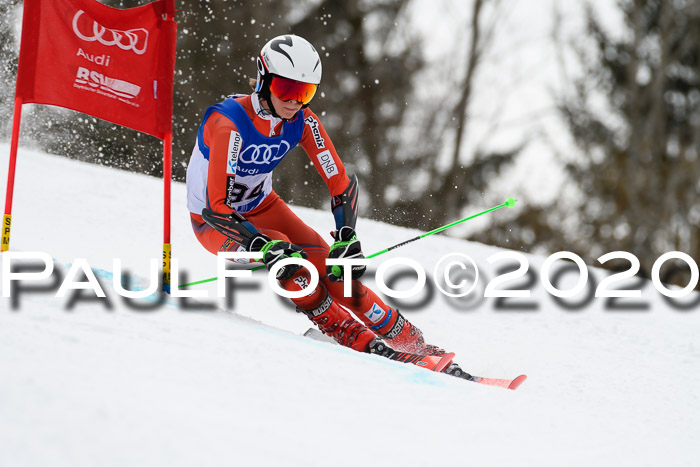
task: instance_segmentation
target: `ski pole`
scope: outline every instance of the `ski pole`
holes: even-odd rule
[[[405,245],[429,236],[443,231],[449,228],[475,218],[487,213],[491,212],[504,207],[513,207],[517,200],[511,197],[509,197],[505,202],[499,205],[468,217],[462,219],[420,235],[413,238],[397,244],[380,251],[367,256],[365,257],[368,259],[373,258]]]
[[[410,239],[369,255],[365,258],[370,259],[376,257],[403,246],[426,237],[443,231],[454,226],[488,213],[505,207],[514,207],[517,200],[511,197],[510,197],[503,203],[481,212],[443,226],[422,234]],[[214,281],[218,279],[218,277],[211,278],[185,284],[179,285],[179,288],[201,284]],[[258,266],[250,270],[253,271],[257,271],[265,268],[267,266]]]

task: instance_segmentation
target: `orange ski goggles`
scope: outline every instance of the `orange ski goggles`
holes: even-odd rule
[[[300,103],[306,105],[311,101],[314,96],[317,89],[318,85],[310,83],[306,83],[278,76],[273,76],[270,86],[271,93],[281,100],[286,101],[292,100]]]

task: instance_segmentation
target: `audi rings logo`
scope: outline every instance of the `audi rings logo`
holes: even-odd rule
[[[79,10],[75,15],[72,22],[73,30],[77,37],[87,42],[98,42],[106,46],[116,46],[125,51],[131,50],[138,55],[144,54],[147,48],[149,32],[143,28],[132,29],[125,31],[107,28],[94,21],[93,22],[91,32],[87,27],[87,33],[82,32],[79,26],[79,19],[84,12],[83,10]]]
[[[240,154],[240,162],[247,163],[263,165],[272,163],[278,161],[283,158],[285,154],[289,151],[290,145],[285,141],[281,141],[280,144],[274,144],[268,145],[264,144],[256,145],[252,144],[246,147]]]

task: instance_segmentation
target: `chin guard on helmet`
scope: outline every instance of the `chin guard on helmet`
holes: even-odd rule
[[[358,179],[356,175],[350,176],[350,183],[346,190],[340,195],[334,196],[331,201],[331,207],[335,220],[337,230],[345,226],[355,228],[358,215],[358,198],[359,192]]]

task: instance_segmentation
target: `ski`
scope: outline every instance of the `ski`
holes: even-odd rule
[[[336,341],[332,337],[328,336],[315,328],[310,328],[302,335],[316,341],[328,343],[335,345],[338,345]]]
[[[431,356],[407,353],[405,352],[395,352],[395,354],[387,357],[392,360],[405,363],[410,363],[420,367],[428,369],[437,372],[442,372],[445,368],[451,364],[455,354],[450,352],[440,356]]]
[[[453,363],[443,372],[449,375],[455,377],[480,384],[491,386],[501,387],[514,390],[520,386],[524,382],[527,377],[526,375],[521,375],[513,379],[500,379],[477,376],[472,375],[466,372],[456,363]]]
[[[369,353],[381,356],[399,362],[413,364],[422,368],[437,372],[441,372],[451,364],[455,354],[453,353],[448,353],[441,355],[424,355],[405,352],[395,351],[385,344],[382,339],[376,338],[370,344]]]
[[[471,376],[471,380],[460,368],[458,373],[450,373],[445,370],[450,366],[455,355],[454,353],[448,353],[444,355],[436,356],[429,356],[395,351],[384,345],[382,351],[369,351],[372,353],[383,356],[392,360],[406,363],[410,363],[430,370],[444,373],[456,377],[480,384],[505,388],[513,390],[517,389],[526,379],[527,375],[521,375],[513,379],[503,379],[489,378],[477,376]],[[336,345],[338,345],[331,337],[327,336],[315,328],[309,328],[303,335],[311,339]],[[382,354],[383,351],[386,355]]]
[[[527,379],[527,375],[521,375],[513,379],[503,379],[489,378],[476,376],[472,376],[472,378],[470,381],[485,385],[492,386],[500,387],[512,390],[516,389]]]

